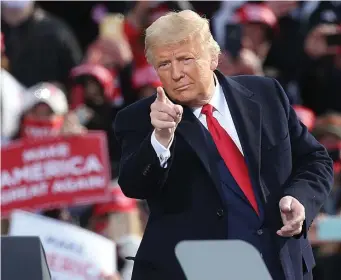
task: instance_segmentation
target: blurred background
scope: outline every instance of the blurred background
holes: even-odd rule
[[[333,228],[325,219],[341,217],[341,1],[153,1],[85,1],[1,1],[1,145],[3,150],[15,140],[36,138],[40,128],[64,136],[98,130],[105,132],[107,138],[112,182],[117,179],[120,154],[113,133],[113,123],[119,110],[140,99],[154,94],[155,88],[161,84],[153,68],[146,61],[144,54],[144,30],[156,19],[171,10],[192,9],[210,19],[212,33],[222,49],[219,66],[219,70],[227,75],[238,75],[243,74],[274,77],[281,83],[301,120],[321,143],[325,145],[334,161],[335,181],[331,195],[311,229],[309,238],[314,247],[317,265],[314,271],[314,280],[341,280],[341,240],[324,238],[319,227],[325,226],[328,235]],[[145,202],[128,199],[122,193],[115,191],[111,202],[52,209],[40,209],[39,214],[76,225],[109,238],[118,245],[118,273],[109,279],[130,279],[132,263],[124,259],[128,253],[133,257],[139,245],[148,216],[148,206]],[[37,98],[37,92],[52,92],[56,98],[52,101]],[[11,220],[2,218],[2,234],[6,234]],[[27,128],[36,125],[36,130]]]

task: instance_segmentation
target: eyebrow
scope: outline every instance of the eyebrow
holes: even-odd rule
[[[181,59],[189,57],[190,57],[194,56],[190,54],[182,54],[178,56],[177,55],[177,59]]]
[[[181,54],[176,56],[175,55],[176,59],[182,59],[188,57],[194,57],[192,58],[196,57],[192,54],[188,53],[184,54]],[[162,59],[161,57],[160,63],[170,62],[171,60],[166,58]]]
[[[160,65],[164,63],[167,63],[172,62],[168,59],[162,59],[164,60],[160,60],[157,64],[158,65]]]

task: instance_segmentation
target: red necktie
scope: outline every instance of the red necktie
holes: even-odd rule
[[[225,130],[213,116],[213,106],[209,104],[205,104],[202,109],[202,114],[205,114],[207,123],[208,129],[215,143],[217,148],[227,167],[230,171],[236,182],[243,192],[258,215],[259,213],[257,202],[255,196],[251,183],[248,170],[246,163],[242,154],[231,138]]]

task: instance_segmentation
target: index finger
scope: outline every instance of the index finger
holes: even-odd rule
[[[301,213],[302,214],[300,214],[296,216],[294,216],[284,224],[285,229],[286,228],[289,227],[293,227],[297,225],[303,224],[305,219],[305,215]]]
[[[163,103],[166,103],[168,98],[167,97],[165,93],[163,88],[162,87],[158,87],[157,90],[157,100]]]

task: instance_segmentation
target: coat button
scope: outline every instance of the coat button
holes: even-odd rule
[[[143,175],[146,176],[150,169],[150,165],[151,164],[147,165],[143,172]]]
[[[263,234],[263,230],[262,229],[258,229],[257,231],[257,235],[259,235],[259,236]]]
[[[224,213],[224,210],[222,209],[218,209],[217,213],[216,213],[218,217],[223,217]]]

